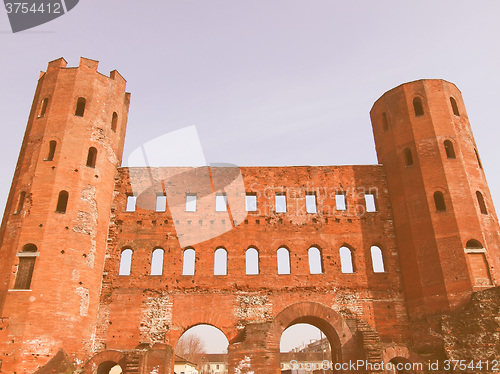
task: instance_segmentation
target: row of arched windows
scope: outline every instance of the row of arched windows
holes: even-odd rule
[[[259,251],[254,247],[249,247],[245,253],[245,271],[246,275],[255,275],[259,274]],[[308,261],[310,274],[323,274],[323,263],[321,251],[319,248],[313,246],[308,249]],[[228,254],[226,248],[220,247],[214,251],[214,275],[227,275]],[[277,273],[281,275],[284,274],[291,274],[290,255],[289,249],[285,247],[281,247],[276,251],[277,267]],[[355,271],[353,252],[350,248],[344,246],[339,249],[342,273],[354,273]],[[182,275],[195,275],[196,251],[192,248],[186,248],[183,253],[183,260]],[[163,275],[164,252],[163,248],[155,248],[152,253],[150,275]],[[372,267],[374,273],[381,273],[385,272],[382,250],[377,246],[371,246],[371,253]],[[130,275],[133,252],[131,248],[125,248],[121,253],[119,271],[119,275]]]
[[[83,117],[85,112],[86,104],[86,99],[83,97],[79,97],[77,100],[75,111],[74,115],[78,117]],[[47,109],[49,98],[44,98],[41,102],[39,111],[38,118],[45,116]],[[116,132],[118,123],[118,116],[117,112],[113,112],[111,120],[111,130]]]
[[[456,154],[455,152],[453,143],[449,140],[445,140],[443,143],[444,148],[446,156],[449,159],[456,159]],[[415,163],[414,162],[412,151],[410,148],[405,148],[403,151],[405,163],[405,166],[411,166]]]
[[[95,168],[96,163],[97,159],[97,149],[94,147],[90,147],[88,151],[87,159],[86,164],[87,167]],[[47,156],[44,160],[45,161],[53,161],[54,159],[57,143],[54,139],[49,142],[49,148]]]
[[[433,196],[436,210],[436,212],[443,212],[447,210],[443,192],[439,191],[436,191]],[[480,211],[483,214],[488,214],[488,211],[482,194],[480,191],[476,191],[476,197]]]
[[[414,115],[417,117],[423,116],[425,114],[423,102],[421,97],[417,96],[412,101],[414,111]],[[451,107],[454,115],[459,117],[460,114],[456,100],[452,97],[449,97]],[[388,118],[386,112],[382,112],[382,128],[384,132],[389,131],[389,123]]]

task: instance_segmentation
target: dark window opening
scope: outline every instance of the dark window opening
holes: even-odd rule
[[[118,116],[116,112],[113,112],[112,118],[111,129],[112,131],[116,132],[117,128]]]
[[[444,145],[447,158],[450,159],[455,159],[456,157],[453,144],[450,140],[446,140],[445,142],[444,140]]]
[[[56,213],[65,213],[66,211],[68,199],[68,192],[63,190],[59,194],[58,201],[56,209]]]
[[[411,149],[407,148],[405,150],[404,148],[405,166],[411,166],[415,163],[414,162]]]
[[[446,206],[443,193],[440,191],[438,191],[434,193],[434,200],[437,213],[438,212],[442,212],[446,211]]]
[[[471,249],[482,249],[484,248],[482,244],[477,240],[473,239],[470,240],[466,242],[466,248]]]
[[[477,191],[476,194],[477,198],[481,213],[484,214],[488,214],[487,208],[482,194],[481,192]]]
[[[37,253],[37,249],[36,245],[32,244],[26,244],[18,255],[19,257],[19,263],[16,276],[14,288],[15,289],[27,290],[30,289],[33,272]]]
[[[43,117],[45,115],[48,103],[48,98],[44,98],[46,99],[43,99],[41,104],[40,111],[38,117]]]
[[[414,108],[415,116],[420,116],[424,115],[424,110],[422,100],[420,97],[415,97],[413,100],[413,104]]]
[[[474,149],[474,150],[478,164],[481,169],[483,169],[483,167],[478,153],[476,149]]]
[[[459,110],[455,99],[452,97],[450,97],[450,102],[452,107],[453,113],[456,116],[460,116]]]
[[[88,153],[87,161],[86,166],[88,167],[95,168],[97,155],[97,149],[94,147],[90,147]]]
[[[26,193],[27,192],[23,191],[20,194],[20,195],[17,208],[14,214],[19,214],[22,210],[24,204]]]
[[[387,116],[385,112],[383,112],[382,115],[382,120],[383,130],[384,132],[388,131],[389,127]]]
[[[75,114],[75,116],[83,117],[84,115],[85,107],[86,103],[86,99],[82,97],[80,97],[79,99],[78,97],[77,104]]]
[[[55,153],[57,142],[53,140],[52,139],[49,143],[49,151],[46,159],[44,160],[47,161],[53,161]]]

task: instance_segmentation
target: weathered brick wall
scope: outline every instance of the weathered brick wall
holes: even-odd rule
[[[289,306],[303,302],[324,304],[347,320],[363,320],[378,334],[383,342],[408,342],[408,330],[390,205],[382,167],[378,166],[322,167],[243,167],[241,171],[246,192],[257,194],[257,212],[251,212],[234,228],[220,235],[190,246],[196,251],[195,275],[182,275],[183,249],[179,244],[178,237],[188,227],[195,232],[230,223],[224,212],[215,212],[214,201],[203,205],[199,199],[197,212],[186,212],[180,219],[174,220],[170,211],[171,195],[177,193],[179,206],[184,208],[186,192],[202,191],[200,174],[207,175],[207,169],[146,168],[120,169],[112,205],[113,217],[110,230],[101,301],[96,349],[132,349],[140,343],[162,341],[174,346],[182,333],[191,326],[201,323],[211,324],[223,331],[231,342],[249,324],[271,323],[277,315]],[[156,196],[164,192],[173,178],[182,174],[184,183],[174,182],[178,190],[167,193],[169,205],[166,212],[154,212]],[[259,253],[259,275],[245,275],[245,251],[250,247],[257,248]],[[281,246],[290,250],[291,275],[277,275],[277,252]],[[323,274],[310,274],[307,250],[313,245],[321,250]],[[214,252],[220,246],[228,251],[227,275],[214,275]],[[351,274],[341,272],[339,248],[345,245],[352,249],[355,271]],[[150,275],[152,251],[159,247],[166,251],[162,275]],[[373,244],[382,248],[386,273],[373,273],[370,249]],[[121,251],[126,247],[134,250],[130,275],[118,275]],[[305,192],[316,192],[318,214],[307,213],[305,207]],[[275,192],[285,192],[287,199],[287,213],[275,213]],[[376,193],[378,212],[365,212],[364,192]],[[335,193],[342,190],[346,193],[347,211],[336,210]],[[136,212],[125,212],[127,194],[138,194]],[[264,352],[272,348],[263,346]]]

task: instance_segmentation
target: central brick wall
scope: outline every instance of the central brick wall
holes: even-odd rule
[[[346,320],[362,321],[379,333],[382,342],[408,341],[408,328],[391,212],[382,166],[327,166],[323,167],[245,167],[240,169],[245,192],[257,195],[257,211],[242,214],[228,192],[230,218],[226,212],[215,212],[215,187],[199,185],[206,175],[232,173],[235,180],[239,178],[234,169],[120,168],[116,183],[100,305],[100,312],[95,349],[132,349],[140,343],[164,342],[174,347],[182,333],[196,324],[205,323],[219,328],[231,342],[237,342],[239,334],[250,325],[269,323],[288,307],[301,303],[319,303],[332,309]],[[189,235],[190,226],[196,232],[217,232],[222,226],[230,229],[225,233],[189,246],[196,251],[195,275],[182,275],[184,248],[180,246],[179,235]],[[213,203],[203,203],[198,194],[197,211],[173,216],[171,210],[184,210],[185,194],[206,189],[204,199]],[[245,252],[251,246],[259,252],[259,275],[247,275],[245,271]],[[291,274],[277,274],[277,249],[285,246],[290,252]],[[321,251],[323,274],[309,274],[308,249],[313,246]],[[227,249],[227,275],[214,275],[214,251],[221,247]],[[150,275],[152,252],[157,247],[166,251],[162,275]],[[342,274],[339,249],[343,246],[351,248],[355,272]],[[385,273],[373,273],[370,246],[378,246],[383,252]],[[130,275],[119,275],[121,253],[126,247],[133,251]],[[318,213],[306,213],[305,193],[316,193]],[[287,201],[287,213],[276,213],[275,193],[285,193]],[[167,211],[155,212],[156,196],[163,194],[169,190]],[[364,193],[373,193],[376,197],[377,212],[366,212]],[[347,210],[336,210],[335,195],[341,192],[346,196]],[[137,206],[134,212],[126,212],[127,196],[137,194]],[[234,217],[242,218],[240,223],[232,228]],[[175,192],[169,186],[176,185]],[[318,321],[307,321],[317,325]],[[299,313],[296,318],[305,317]]]

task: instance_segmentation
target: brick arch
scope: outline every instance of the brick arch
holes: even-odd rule
[[[384,349],[382,357],[384,363],[388,363],[392,360],[396,358],[403,358],[408,360],[412,363],[420,363],[424,364],[424,362],[418,354],[414,353],[404,346],[392,346]],[[418,374],[422,374],[424,372],[420,370],[415,370],[414,373]]]
[[[97,370],[100,364],[107,362],[113,362],[120,365],[123,368],[125,368],[126,361],[126,357],[122,352],[114,350],[107,350],[99,353],[95,355],[85,364],[83,374],[97,374]]]
[[[174,331],[171,329],[167,343],[171,345],[175,351],[178,342],[181,336],[190,329],[197,326],[202,325],[208,325],[217,329],[223,334],[224,334],[229,343],[233,339],[237,336],[238,332],[234,324],[230,324],[220,319],[225,318],[216,312],[205,311],[203,314],[205,318],[198,318],[197,319],[195,315],[190,321],[186,321],[179,329]]]
[[[276,316],[269,331],[268,342],[268,347],[279,350],[280,341],[283,332],[289,327],[299,323],[305,323],[310,324],[320,329],[327,337],[332,347],[333,359],[339,362],[357,359],[356,348],[357,348],[356,339],[343,317],[332,309],[320,303],[314,302],[299,302],[286,308]]]

